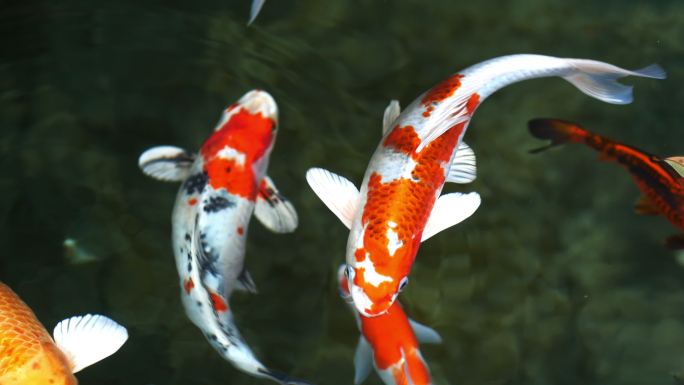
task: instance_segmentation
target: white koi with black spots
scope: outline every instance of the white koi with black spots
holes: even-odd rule
[[[244,265],[247,228],[253,213],[270,230],[280,233],[292,232],[297,226],[297,215],[292,205],[280,194],[266,174],[269,158],[276,136],[278,124],[277,104],[267,92],[256,90],[247,93],[236,103],[225,110],[213,133],[203,145],[197,155],[176,147],[164,146],[151,148],[140,156],[139,165],[145,174],[164,181],[182,181],[172,215],[172,233],[174,254],[182,288],[182,300],[188,317],[202,332],[213,347],[238,369],[253,376],[271,379],[282,384],[303,384],[303,382],[270,370],[257,359],[236,328],[229,304],[230,294],[236,289],[256,293],[256,288]]]

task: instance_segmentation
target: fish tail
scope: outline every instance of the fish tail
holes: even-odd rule
[[[264,368],[259,369],[259,373],[265,377],[274,381],[282,385],[311,385],[310,383],[290,376],[284,373]]]
[[[664,79],[666,76],[665,72],[659,65],[655,64],[636,70],[627,70],[610,64],[592,60],[578,59],[566,59],[572,68],[569,74],[562,77],[575,86],[584,93],[602,101],[613,104],[629,104],[633,101],[632,86],[621,84],[616,80],[626,76],[632,76],[659,79]]]
[[[534,137],[552,141],[547,145],[536,149],[530,150],[530,153],[537,153],[555,146],[570,142],[584,142],[592,135],[584,129],[573,123],[557,119],[548,119],[543,118],[539,119],[534,119],[528,122],[528,127],[530,132]]]

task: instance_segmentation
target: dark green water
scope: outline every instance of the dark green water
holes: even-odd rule
[[[439,330],[445,341],[441,346],[422,346],[436,384],[598,384],[673,385],[673,374],[684,372],[684,269],[661,241],[677,231],[661,217],[640,217],[631,213],[638,191],[623,168],[597,161],[595,152],[576,146],[530,156],[527,150],[541,144],[527,134],[526,121],[539,116],[572,119],[599,133],[663,156],[683,154],[684,3],[680,1],[431,1],[269,0],[253,27],[245,27],[250,1],[21,1],[0,2],[0,251],[0,278],[16,290],[50,329],[58,320],[77,313],[102,312],[128,326],[131,338],[118,354],[78,374],[83,385],[265,384],[240,373],[219,357],[184,315],[170,244],[170,217],[177,186],[153,181],[138,172],[137,157],[145,148],[164,143],[196,150],[213,129],[223,107],[254,87],[271,91],[280,106],[281,128],[268,173],[299,210],[300,228],[292,235],[272,235],[255,221],[250,230],[246,261],[261,292],[256,297],[237,293],[231,298],[239,327],[263,363],[319,384],[351,384],[353,379],[353,351],[358,335],[350,312],[338,297],[334,273],[343,258],[348,232],[311,192],[303,178],[306,168],[320,165],[359,183],[371,154],[380,139],[382,112],[391,97],[405,105],[444,77],[476,62],[509,53],[534,53],[598,59],[634,69],[657,61],[669,72],[667,81],[633,79],[636,100],[629,106],[612,106],[593,100],[559,79],[542,79],[514,85],[492,96],[479,108],[465,138],[478,155],[478,178],[473,184],[446,189],[480,192],[484,202],[472,218],[423,244],[402,300],[412,317]],[[69,237],[99,259],[89,263],[71,264],[61,243]],[[381,384],[373,373],[366,384]]]

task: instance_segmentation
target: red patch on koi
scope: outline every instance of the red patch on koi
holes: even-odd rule
[[[237,228],[237,232],[239,235],[243,235],[244,233],[244,229],[243,227],[239,227]]]
[[[189,199],[187,203],[188,203],[188,205],[192,206],[196,205],[198,201],[197,200],[196,198],[193,198]]]
[[[422,113],[424,117],[429,117],[431,113],[435,108],[434,104],[441,102],[451,96],[461,85],[461,79],[465,76],[460,74],[454,74],[432,88],[425,94],[421,100],[421,103],[426,107],[426,111]]]
[[[413,154],[420,143],[420,139],[413,126],[410,125],[402,127],[397,126],[393,129],[383,142],[384,146],[393,148],[397,151],[409,155]]]
[[[480,98],[479,94],[475,93],[473,93],[466,103],[466,110],[468,114],[472,114],[479,104],[480,102]]]
[[[188,278],[184,283],[184,285],[183,286],[186,293],[187,294],[189,294],[192,290],[194,287],[194,283],[192,279],[190,278]]]
[[[214,310],[218,312],[224,312],[228,310],[228,306],[218,294],[211,292],[210,291],[210,296]]]
[[[273,138],[273,127],[275,123],[272,119],[265,117],[260,113],[253,114],[243,109],[236,113],[205,142],[200,151],[205,159],[205,169],[207,173],[210,185],[215,189],[224,188],[230,193],[252,200],[256,197],[257,189],[257,184],[252,166],[256,161],[260,159],[271,146]],[[219,158],[218,153],[226,147],[230,148],[244,155],[244,163],[238,163],[236,159]]]
[[[414,261],[424,227],[436,199],[436,191],[443,186],[445,179],[445,171],[442,165],[449,162],[465,123],[459,123],[429,144],[417,155],[413,151],[417,136],[411,126],[395,128],[383,144],[396,148],[403,152],[409,150],[412,158],[416,163],[410,178],[399,178],[383,183],[381,174],[377,172],[372,173],[369,179],[367,196],[360,223],[366,228],[363,237],[363,246],[355,251],[356,262],[364,261],[367,253],[377,274],[393,278],[391,282],[385,281],[375,287],[365,279],[365,272],[363,268],[357,268],[354,284],[362,288],[374,305],[369,310],[372,314],[385,310],[396,292],[401,278],[407,275]],[[387,235],[388,230],[395,232],[398,246],[391,255],[388,245],[390,241]]]

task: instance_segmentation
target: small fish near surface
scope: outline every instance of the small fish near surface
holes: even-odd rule
[[[372,365],[385,384],[390,385],[428,385],[432,383],[429,369],[419,349],[418,343],[441,343],[441,338],[437,332],[408,318],[399,302],[395,302],[385,314],[375,317],[366,317],[358,313],[353,305],[345,272],[346,267],[343,263],[338,270],[338,283],[341,297],[346,301],[354,315],[358,327],[362,334],[359,339],[354,358],[355,370],[354,385],[362,383],[368,376]]]
[[[479,195],[454,193],[440,195],[445,182],[466,183],[475,178],[474,155],[461,141],[476,109],[484,99],[499,89],[513,83],[534,78],[557,76],[564,78],[586,94],[608,103],[626,104],[632,101],[631,87],[620,84],[615,80],[627,76],[665,78],[663,70],[656,65],[632,71],[594,60],[560,58],[538,55],[511,55],[492,59],[475,65],[449,77],[420,96],[401,113],[396,103],[386,109],[383,130],[383,138],[371,158],[359,191],[351,181],[318,167],[307,171],[307,181],[317,195],[350,231],[346,250],[347,270],[352,298],[359,312],[367,316],[376,316],[388,311],[398,294],[408,284],[408,276],[421,242],[469,217],[480,204]]]
[[[48,333],[29,307],[6,285],[0,281],[0,385],[74,385],[78,383],[73,374],[115,353],[124,344],[128,337],[126,329],[109,318],[99,315],[76,316],[62,321],[56,326],[53,333],[54,339]]]
[[[567,143],[580,143],[598,151],[601,159],[616,162],[627,169],[636,183],[642,195],[635,207],[635,211],[639,214],[654,215],[662,215],[680,230],[684,231],[684,157],[678,156],[666,158],[661,158],[638,149],[612,140],[603,136],[592,133],[574,123],[557,119],[533,119],[528,124],[529,129],[533,136],[552,141],[549,145],[530,151],[536,153],[551,147]],[[684,234],[670,236],[666,241],[667,246],[674,249],[684,249]]]
[[[299,384],[303,382],[269,369],[259,361],[241,336],[233,321],[233,314],[229,304],[230,295],[235,289],[255,293],[257,288],[244,264],[247,229],[253,213],[266,228],[278,233],[293,232],[297,227],[298,217],[291,203],[281,195],[266,172],[278,127],[278,109],[274,100],[266,91],[252,90],[225,110],[213,133],[203,145],[197,155],[176,147],[162,146],[149,149],[140,156],[139,165],[145,174],[160,180],[181,182],[172,216],[172,243],[181,285],[182,302],[189,318],[202,332],[209,342],[221,355],[238,369],[253,376],[270,379],[283,384]]]

